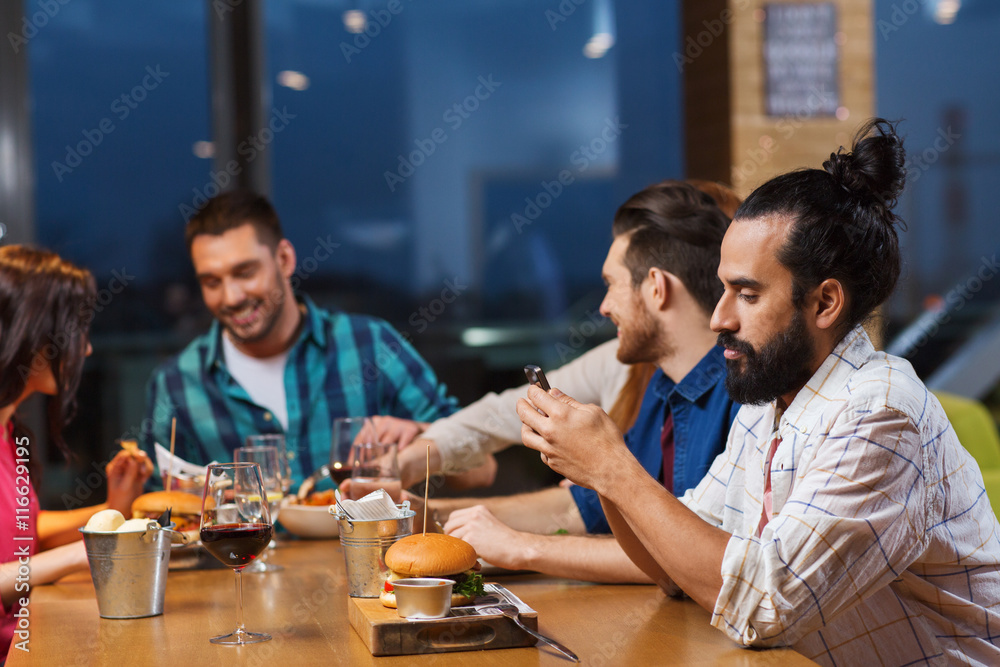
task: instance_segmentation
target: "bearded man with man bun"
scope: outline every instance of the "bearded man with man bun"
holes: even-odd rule
[[[719,272],[725,290],[711,321],[728,364],[727,391],[742,404],[724,450],[698,485],[677,500],[638,466],[605,413],[554,391],[550,394],[532,387],[518,406],[524,444],[536,449],[554,470],[598,493],[613,532],[628,556],[667,592],[685,592],[712,614],[711,623],[743,646],[790,646],[823,665],[1000,664],[1000,526],[987,498],[978,464],[959,442],[941,406],[905,360],[875,350],[861,324],[891,294],[900,273],[899,220],[892,209],[904,185],[904,150],[893,125],[878,118],[862,127],[850,152],[837,151],[820,169],[799,170],[775,178],[755,190],[740,207],[723,240]]]

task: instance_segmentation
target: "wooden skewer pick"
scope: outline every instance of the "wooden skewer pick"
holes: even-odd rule
[[[171,472],[174,459],[176,426],[176,417],[172,418],[170,445],[170,457],[167,471],[165,477],[165,490],[170,491]]]
[[[430,446],[428,443],[426,451],[426,464],[425,487],[424,509],[423,524],[423,534],[426,535],[426,529],[428,505],[429,473],[429,454]]]

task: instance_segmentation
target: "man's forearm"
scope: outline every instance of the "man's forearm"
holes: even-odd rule
[[[614,504],[606,498],[601,496],[601,502],[605,515],[620,548],[637,569],[641,570],[647,578],[654,582],[667,593],[672,594],[677,593],[677,587],[653,556],[639,539],[628,523]]]
[[[441,473],[443,464],[440,452],[435,442],[419,437],[398,454],[397,460],[399,465],[401,482],[404,488],[408,488],[425,480],[428,474],[436,475]],[[481,466],[447,477],[448,483],[458,490],[488,486],[495,480],[497,465],[494,457],[487,455],[486,462]]]
[[[445,481],[445,487],[454,492],[464,491],[472,489],[489,487],[495,482],[498,466],[496,458],[491,453],[484,464],[478,467],[459,473],[447,475]]]
[[[535,492],[487,498],[462,498],[431,500],[430,507],[442,524],[447,522],[447,518],[453,511],[482,504],[493,513],[498,519],[516,530],[543,535],[551,535],[562,529],[572,535],[585,535],[586,529],[583,520],[569,490],[561,487],[552,487]]]
[[[618,482],[601,489],[606,500],[613,504],[643,547],[665,574],[702,607],[712,612],[722,585],[722,558],[731,535],[710,525],[688,509],[643,470],[636,460],[632,459]],[[640,561],[646,563],[640,554]]]
[[[439,474],[443,465],[439,450],[434,442],[423,438],[417,438],[408,446],[398,453],[398,461],[403,488],[408,488],[425,480],[428,468],[431,475]]]
[[[653,581],[633,563],[613,537],[609,536],[537,535],[523,534],[523,542],[510,565],[511,569],[527,569],[553,576],[610,584],[637,583],[649,584]]]

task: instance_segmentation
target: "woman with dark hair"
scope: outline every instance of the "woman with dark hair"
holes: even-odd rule
[[[76,396],[85,357],[90,353],[88,333],[96,296],[94,276],[53,253],[21,246],[0,247],[0,564],[0,656],[5,656],[15,629],[15,614],[26,601],[29,586],[54,581],[66,574],[87,567],[86,553],[77,531],[97,510],[113,508],[128,514],[133,499],[139,495],[152,467],[144,453],[121,452],[107,465],[108,503],[98,506],[65,511],[40,511],[31,476],[39,469],[33,437],[18,419],[17,409],[31,394],[40,393],[51,396],[47,412],[50,439],[68,456],[61,429],[75,416]],[[40,553],[35,552],[65,544]]]

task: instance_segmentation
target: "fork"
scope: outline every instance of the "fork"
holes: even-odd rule
[[[519,617],[519,613],[516,605],[506,604],[496,605],[496,609],[505,616],[511,619],[523,630],[539,640],[544,642],[575,662],[580,662],[578,656],[566,647],[553,639],[547,637],[523,624]]]

